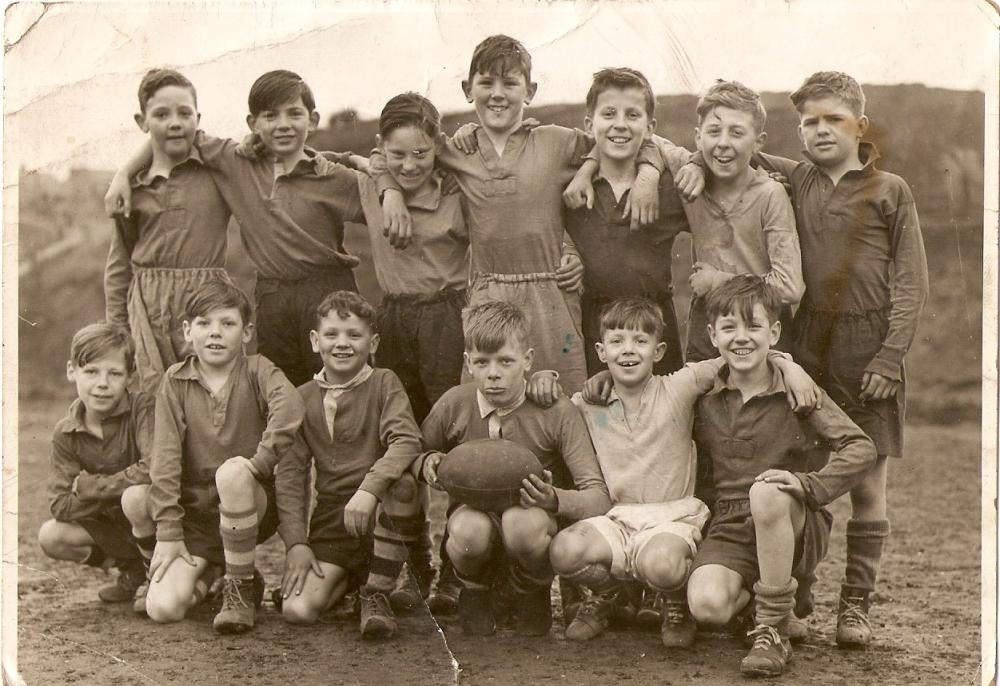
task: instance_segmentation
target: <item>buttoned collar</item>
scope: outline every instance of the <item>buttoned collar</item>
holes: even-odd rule
[[[771,363],[767,361],[771,374],[770,382],[766,390],[754,397],[770,395],[777,393],[785,394],[786,390],[783,377],[779,370]],[[714,385],[708,395],[719,393],[726,390],[739,392],[739,389],[731,382],[729,365],[724,365],[720,370],[716,377]]]
[[[517,398],[510,405],[503,407],[498,407],[488,400],[477,387],[476,394],[481,419],[487,418],[491,413],[496,412],[498,416],[504,416],[511,413],[517,409],[525,402],[526,396],[526,381],[523,381],[521,390]]]
[[[139,172],[131,181],[132,188],[146,187],[150,186],[159,178],[167,179],[168,177],[158,173],[149,178],[148,174],[150,167],[147,167]],[[192,162],[202,166],[205,165],[198,150],[197,146],[193,145],[187,157],[172,168],[171,173],[174,169]]]
[[[199,358],[194,354],[189,354],[180,367],[175,370],[166,372],[172,378],[182,380],[197,381],[204,385],[206,384],[197,363]],[[240,353],[234,366],[230,373],[230,378],[237,369],[246,364],[246,356]]]
[[[442,182],[439,172],[435,171],[432,176],[432,185],[430,189],[406,198],[406,207],[413,209],[418,209],[431,212],[437,210],[440,204],[442,196],[441,186]]]
[[[91,434],[86,425],[85,418],[86,408],[82,400],[78,398],[70,404],[67,419],[62,432],[66,433],[81,432]],[[120,416],[128,412],[131,407],[131,399],[130,392],[126,390],[123,395],[108,414],[101,422]]]

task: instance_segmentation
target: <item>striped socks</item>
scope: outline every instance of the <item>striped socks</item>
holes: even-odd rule
[[[223,545],[227,576],[236,579],[252,579],[254,572],[255,549],[258,530],[258,517],[255,509],[239,512],[229,512],[220,508],[220,531]]]
[[[365,589],[371,592],[390,593],[409,555],[408,546],[419,537],[423,524],[422,515],[389,517],[380,507],[375,524],[372,557]]]

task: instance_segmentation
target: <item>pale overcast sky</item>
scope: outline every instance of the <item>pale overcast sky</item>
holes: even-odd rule
[[[916,82],[954,89],[987,89],[996,78],[997,17],[986,0],[843,1],[819,0],[674,0],[655,2],[553,3],[443,2],[354,2],[298,4],[213,2],[198,6],[168,3],[132,4],[90,3],[42,5],[28,2],[8,7],[5,29],[5,87],[6,171],[14,165],[60,171],[72,166],[115,168],[142,138],[130,117],[137,108],[134,91],[147,68],[165,64],[181,69],[197,86],[204,129],[237,137],[245,131],[246,95],[253,80],[268,69],[285,68],[298,72],[314,89],[322,116],[343,108],[356,108],[363,117],[377,116],[387,98],[406,89],[427,94],[443,112],[467,108],[459,88],[475,44],[487,35],[504,32],[519,38],[531,50],[539,92],[534,105],[582,101],[593,72],[605,66],[632,66],[645,72],[658,94],[698,92],[719,77],[741,80],[759,91],[792,90],[807,74],[820,69],[846,70],[864,83]]]

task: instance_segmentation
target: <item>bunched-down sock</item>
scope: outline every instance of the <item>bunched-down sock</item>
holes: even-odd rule
[[[869,593],[874,590],[885,542],[890,533],[890,524],[888,520],[872,520],[868,521],[851,519],[847,523],[847,555],[844,586],[850,589]]]
[[[254,572],[255,550],[258,531],[258,517],[255,509],[239,512],[230,512],[220,508],[220,531],[223,545],[227,577],[238,579],[252,579]]]
[[[575,585],[584,587],[595,593],[599,594],[614,587],[617,583],[612,577],[608,568],[604,565],[592,563],[573,573],[560,575],[561,578]]]
[[[792,577],[785,586],[772,586],[761,583],[759,580],[754,584],[753,591],[755,595],[755,624],[773,626],[777,628],[780,634],[784,637],[786,633],[784,620],[791,615],[795,604],[795,595],[799,583]]]

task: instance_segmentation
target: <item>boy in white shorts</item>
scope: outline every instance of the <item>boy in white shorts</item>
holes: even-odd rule
[[[570,640],[587,640],[600,634],[606,627],[617,596],[628,579],[638,581],[663,595],[661,637],[666,647],[685,647],[692,643],[696,629],[686,606],[685,587],[689,568],[709,515],[709,509],[695,495],[696,460],[691,440],[695,402],[712,388],[723,363],[721,358],[690,364],[669,376],[653,376],[653,364],[665,354],[663,315],[656,304],[641,298],[623,298],[612,303],[601,316],[601,342],[596,344],[598,355],[609,368],[587,382],[587,399],[607,396],[607,405],[588,404],[579,392],[572,397],[585,418],[613,504],[608,514],[580,521],[558,533],[549,552],[555,573],[592,591],[565,629]],[[770,359],[785,376],[792,407],[812,406],[819,395],[816,385],[784,354],[772,352]],[[607,389],[608,374],[613,386]]]

